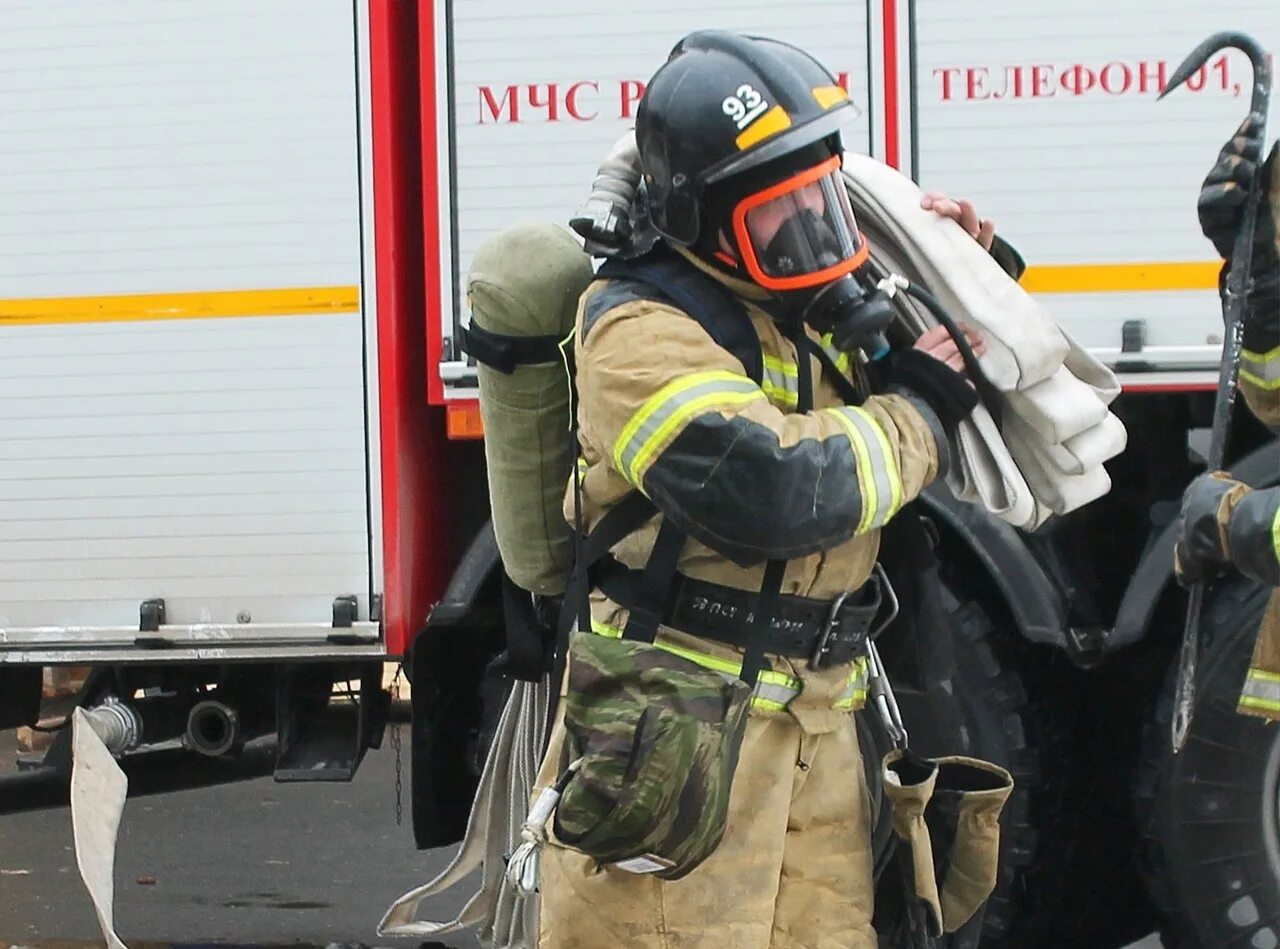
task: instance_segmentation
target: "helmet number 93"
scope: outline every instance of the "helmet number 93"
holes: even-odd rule
[[[755,88],[748,84],[743,84],[736,90],[736,95],[728,96],[723,100],[722,107],[724,113],[732,119],[740,130],[749,125],[769,108],[769,104]]]

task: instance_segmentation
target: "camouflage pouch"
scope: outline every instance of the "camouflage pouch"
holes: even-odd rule
[[[578,768],[566,784],[555,811],[553,828],[559,841],[604,863],[635,872],[651,872],[664,879],[677,879],[691,872],[716,849],[725,831],[730,791],[751,698],[750,687],[648,643],[575,631],[570,638],[568,691],[563,700],[567,756]]]

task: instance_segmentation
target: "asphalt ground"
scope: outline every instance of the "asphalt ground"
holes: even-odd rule
[[[371,752],[351,783],[276,784],[270,777],[129,799],[122,819],[116,865],[116,919],[118,932],[131,949],[148,944],[328,945],[334,943],[413,946],[410,940],[378,940],[374,929],[390,902],[410,887],[431,878],[447,864],[452,850],[421,852],[414,848],[406,802],[402,826],[396,823],[395,754],[388,742],[381,751]],[[85,941],[101,944],[100,930],[74,861],[69,810],[62,807],[0,816],[0,945],[51,945]],[[0,774],[11,774],[14,748],[11,733],[0,736]],[[462,894],[438,901],[434,907],[448,919],[461,906]]]
[[[447,863],[452,850],[420,852],[413,847],[406,800],[402,826],[396,822],[395,754],[388,740],[381,751],[370,752],[352,783],[275,784],[269,777],[129,799],[122,822],[116,863],[116,927],[130,949],[156,949],[160,946],[473,946],[467,937],[439,944],[377,938],[374,928],[390,902],[407,889],[436,875]],[[19,946],[64,949],[102,945],[100,930],[75,864],[68,809],[59,807],[0,816],[0,949]],[[466,896],[459,892],[434,902],[428,912],[437,919],[451,918]],[[12,732],[0,736],[0,774],[13,774]],[[1135,944],[1131,949],[1159,949],[1154,936]]]

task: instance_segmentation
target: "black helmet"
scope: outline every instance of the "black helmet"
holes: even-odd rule
[[[648,85],[637,110],[636,131],[648,209],[654,226],[667,240],[690,247],[698,241],[706,222],[708,188],[733,184],[738,178],[801,152],[841,155],[839,128],[857,116],[857,110],[829,71],[803,50],[779,41],[718,31],[697,31],[682,39]]]

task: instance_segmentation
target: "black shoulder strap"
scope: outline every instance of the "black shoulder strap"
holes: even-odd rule
[[[609,259],[599,268],[597,275],[603,278],[628,280],[643,284],[652,291],[656,299],[669,300],[699,323],[719,346],[731,353],[742,362],[750,378],[758,384],[763,380],[763,353],[759,339],[744,306],[727,289],[669,250],[656,248],[650,253],[630,261]]]
[[[817,358],[826,376],[831,382],[844,402],[850,405],[861,405],[865,400],[865,396],[847,376],[841,372],[835,361],[827,351],[820,346],[812,346],[812,352]]]

